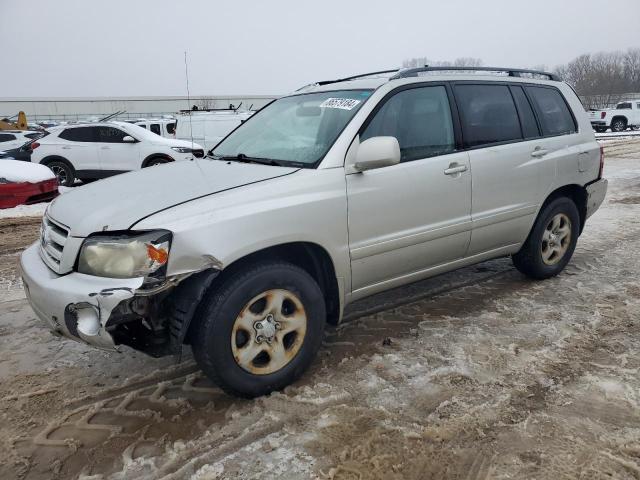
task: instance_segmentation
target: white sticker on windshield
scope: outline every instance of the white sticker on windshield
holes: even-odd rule
[[[347,110],[351,110],[359,104],[360,100],[351,99],[345,98],[328,98],[318,106],[322,108],[334,108]]]

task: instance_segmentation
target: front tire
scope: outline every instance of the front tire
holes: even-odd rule
[[[315,280],[304,270],[292,264],[272,261],[258,263],[234,272],[215,287],[213,292],[203,299],[194,319],[195,327],[192,343],[195,359],[204,373],[226,392],[232,395],[251,398],[263,395],[283,388],[298,379],[311,364],[322,342],[326,314],[323,294]]]
[[[63,161],[55,160],[47,163],[46,166],[52,170],[58,180],[59,185],[67,187],[72,187],[75,181],[75,173],[72,167]]]
[[[550,278],[560,273],[568,263],[575,249],[580,230],[580,217],[576,205],[569,197],[558,197],[551,201],[543,208],[538,217],[529,236],[519,252],[512,256],[512,260],[516,268],[525,275],[538,280]]]

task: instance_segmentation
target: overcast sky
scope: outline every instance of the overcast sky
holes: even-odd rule
[[[448,61],[458,57],[479,57],[485,65],[526,67],[543,64],[551,68],[583,53],[640,47],[640,0],[445,0],[359,0],[325,0],[313,3],[303,0],[235,1],[177,0],[0,0],[0,97],[185,95],[184,50],[188,52],[191,95],[250,94],[284,94],[306,83],[363,72],[398,67],[406,58],[419,57]]]

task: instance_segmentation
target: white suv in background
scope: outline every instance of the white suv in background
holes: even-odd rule
[[[135,125],[124,122],[107,122],[61,126],[49,129],[49,135],[31,144],[32,152],[31,161],[49,166],[56,175],[61,185],[71,186],[76,178],[83,180],[97,179],[150,166],[181,160],[190,160],[204,155],[204,150],[200,145],[190,142],[164,138]]]

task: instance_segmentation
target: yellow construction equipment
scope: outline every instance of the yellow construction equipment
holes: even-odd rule
[[[16,122],[11,122],[6,118],[0,120],[0,130],[27,130],[28,128],[26,115],[23,111],[19,111],[18,118]]]

